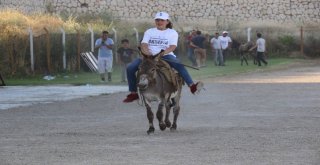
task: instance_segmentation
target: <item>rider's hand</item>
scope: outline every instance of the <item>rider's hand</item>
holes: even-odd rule
[[[163,51],[159,54],[161,58],[163,56],[165,55],[165,51]]]

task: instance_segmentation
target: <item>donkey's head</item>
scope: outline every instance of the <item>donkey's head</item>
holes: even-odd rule
[[[247,43],[247,48],[250,49],[254,46],[254,42],[250,41]]]
[[[157,69],[158,71],[157,63],[160,57],[160,54],[164,51],[162,51],[156,55],[152,56],[153,55],[146,55],[141,52],[141,53],[143,57],[142,61],[139,67],[138,74],[138,82],[137,86],[138,86],[140,90],[145,90],[156,83]]]
[[[254,45],[254,43],[250,41],[249,42],[243,43],[240,45],[239,50],[240,51],[245,52],[252,48]]]

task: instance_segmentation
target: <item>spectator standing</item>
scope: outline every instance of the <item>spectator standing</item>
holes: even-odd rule
[[[214,57],[214,61],[216,66],[224,66],[222,51],[221,47],[221,43],[219,39],[219,33],[215,33],[215,36],[210,40],[210,44],[213,51],[214,53],[215,51]]]
[[[103,31],[101,37],[95,41],[95,49],[98,49],[98,68],[100,76],[102,82],[105,82],[105,76],[106,70],[108,73],[108,81],[111,82],[112,80],[112,72],[113,58],[113,54],[112,50],[114,43],[112,39],[108,37],[108,31]]]
[[[227,31],[223,31],[222,36],[219,36],[219,41],[220,39],[222,49],[223,59],[224,64],[225,64],[226,58],[229,54],[229,50],[231,47],[232,41],[230,37],[229,38],[228,33]]]
[[[256,48],[257,48],[257,60],[258,66],[261,66],[261,62],[263,62],[265,66],[266,65],[269,63],[265,60],[265,56],[264,54],[266,50],[266,44],[265,39],[262,38],[262,34],[261,33],[257,33],[257,38],[258,38],[256,42],[256,45],[249,50],[250,51],[251,51]]]
[[[196,59],[194,53],[194,48],[191,44],[191,42],[192,38],[196,36],[196,31],[194,30],[192,30],[189,35],[188,35],[186,39],[187,45],[187,55],[189,60],[191,61],[192,65],[193,66],[197,66],[196,61]]]
[[[195,47],[194,51],[196,59],[197,65],[197,67],[205,67],[206,65],[205,66],[206,58],[206,50],[204,46],[204,41],[206,41],[206,39],[205,37],[201,35],[201,31],[196,31],[196,35],[193,39],[192,37],[191,44],[191,46]]]
[[[122,82],[126,82],[126,80],[127,74],[126,69],[129,63],[133,61],[134,57],[134,52],[136,51],[130,48],[129,40],[127,39],[123,39],[121,42],[121,46],[117,51],[118,56],[120,60],[121,74],[121,76]]]

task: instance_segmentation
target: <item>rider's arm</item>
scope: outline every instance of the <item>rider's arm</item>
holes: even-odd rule
[[[151,55],[153,54],[149,51],[148,47],[148,44],[146,43],[141,43],[141,52],[146,55]]]
[[[165,55],[166,55],[172,52],[176,49],[177,46],[175,45],[169,45],[169,47],[162,53]]]

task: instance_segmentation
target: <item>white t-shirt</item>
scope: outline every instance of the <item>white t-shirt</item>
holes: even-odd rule
[[[158,54],[161,50],[165,50],[171,45],[173,45],[177,46],[178,40],[178,33],[174,30],[173,29],[159,30],[156,28],[150,28],[152,29],[148,29],[144,34],[144,35],[143,39],[141,43],[147,43],[149,48],[149,50],[153,55]],[[175,56],[173,52],[167,53]]]
[[[214,37],[210,40],[210,42],[214,49],[221,49],[221,43],[219,39],[218,37],[218,39]]]
[[[222,49],[227,49],[228,47],[229,42],[232,42],[231,38],[229,36],[223,37],[224,36],[219,36],[219,38],[218,38],[220,41]]]
[[[98,51],[98,57],[103,58],[112,58],[113,54],[112,49],[107,48],[106,45],[114,45],[114,43],[112,39],[111,38],[107,38],[107,41],[106,39],[105,44],[100,47]],[[102,41],[102,39],[100,38],[96,40],[95,45],[96,46],[101,45]]]
[[[265,52],[265,40],[263,38],[259,38],[256,42],[257,46],[257,51],[260,52]]]

